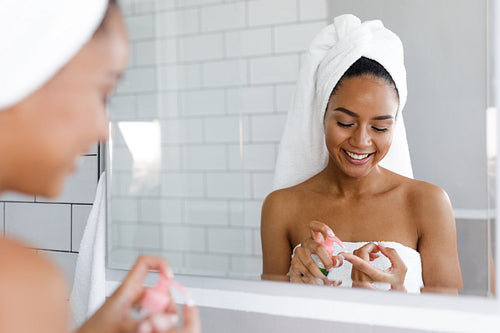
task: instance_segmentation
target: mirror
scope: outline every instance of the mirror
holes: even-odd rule
[[[260,211],[263,199],[271,192],[275,160],[289,104],[295,85],[302,55],[317,32],[339,14],[352,13],[364,20],[377,18],[399,35],[405,48],[409,96],[404,112],[409,146],[415,178],[435,184],[446,190],[451,199],[457,224],[458,249],[464,284],[463,295],[490,295],[488,251],[491,247],[490,232],[491,228],[488,186],[489,181],[486,144],[486,116],[490,95],[488,57],[487,0],[446,0],[418,2],[409,0],[357,1],[320,0],[280,1],[213,1],[122,0],[121,5],[129,30],[132,52],[127,72],[110,103],[111,135],[106,158],[108,174],[108,266],[112,268],[128,268],[140,253],[157,254],[168,258],[176,273],[244,279],[260,279],[262,268],[260,237]]]

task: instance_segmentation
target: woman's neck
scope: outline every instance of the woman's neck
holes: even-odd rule
[[[353,177],[346,174],[333,163],[329,159],[327,166],[320,174],[321,179],[326,191],[332,194],[344,197],[357,197],[369,194],[377,193],[383,190],[382,186],[386,183],[383,179],[385,175],[384,169],[378,165],[371,169],[369,173],[360,177]]]

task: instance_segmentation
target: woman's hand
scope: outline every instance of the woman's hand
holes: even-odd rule
[[[342,258],[336,256],[330,257],[321,244],[326,238],[328,234],[333,234],[333,231],[326,224],[316,221],[314,221],[309,224],[310,230],[310,237],[302,241],[300,247],[296,248],[291,263],[289,274],[291,282],[301,283],[316,284],[321,280],[325,285],[338,285],[338,282],[334,281],[329,281],[326,277],[320,270],[310,255],[315,254],[319,257],[328,272],[335,267],[340,267],[343,263]]]
[[[164,313],[152,315],[141,321],[136,321],[131,318],[132,307],[139,302],[144,292],[143,282],[145,278],[150,270],[157,270],[169,278],[173,278],[173,274],[166,260],[160,257],[148,256],[141,256],[136,262],[123,282],[99,310],[86,322],[82,326],[76,333],[104,332],[109,333],[126,333],[130,332],[139,333],[200,333],[200,324],[198,311],[195,306],[184,306],[184,320],[183,327],[178,329],[174,328],[178,320],[177,310],[174,303]]]
[[[359,287],[363,288],[376,289],[372,284],[374,282],[382,282],[391,284],[391,290],[397,290],[404,291],[404,282],[407,270],[407,268],[403,261],[395,249],[386,247],[382,244],[369,243],[354,251],[353,254],[347,253],[340,253],[342,257],[353,265],[351,276],[354,287]],[[374,267],[369,263],[380,256],[379,251],[391,261],[391,267],[384,271]]]

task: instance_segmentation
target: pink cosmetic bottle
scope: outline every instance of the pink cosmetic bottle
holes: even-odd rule
[[[176,288],[185,298],[186,304],[193,303],[188,293],[181,284],[162,275],[161,274],[157,284],[155,287],[147,289],[139,304],[138,308],[134,309],[132,313],[132,319],[141,320],[152,314],[164,313],[173,300],[172,299],[169,292],[170,288]]]
[[[152,314],[164,312],[167,308],[171,301],[169,294],[169,280],[162,276],[161,275],[157,285],[153,288],[147,289],[143,297],[140,302],[141,309],[148,311],[148,314]]]
[[[328,253],[329,256],[332,257],[334,252],[335,252],[335,243],[339,245],[340,247],[345,249],[345,246],[341,240],[331,232],[329,230],[329,232],[326,238],[321,244],[325,249]],[[311,256],[316,264],[324,275],[327,276],[329,272],[326,270],[324,265],[320,258],[317,255],[313,254]]]

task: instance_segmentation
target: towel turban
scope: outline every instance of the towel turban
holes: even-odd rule
[[[104,17],[108,4],[108,0],[0,0],[0,110],[4,109],[16,104],[38,89],[58,72],[71,58],[75,56],[84,44],[90,39]]]
[[[399,96],[399,106],[393,141],[389,152],[379,164],[390,170],[408,177],[413,177],[403,117],[402,113],[407,97],[406,74],[402,44],[398,36],[389,30],[378,20],[361,22],[355,15],[346,14],[336,17],[333,24],[324,27],[313,40],[305,56],[287,119],[279,150],[275,172],[274,189],[289,187],[301,183],[318,173],[326,167],[329,155],[326,147],[323,124],[324,114],[332,91],[343,75],[355,61],[363,57],[377,61],[388,71],[395,83]]]

